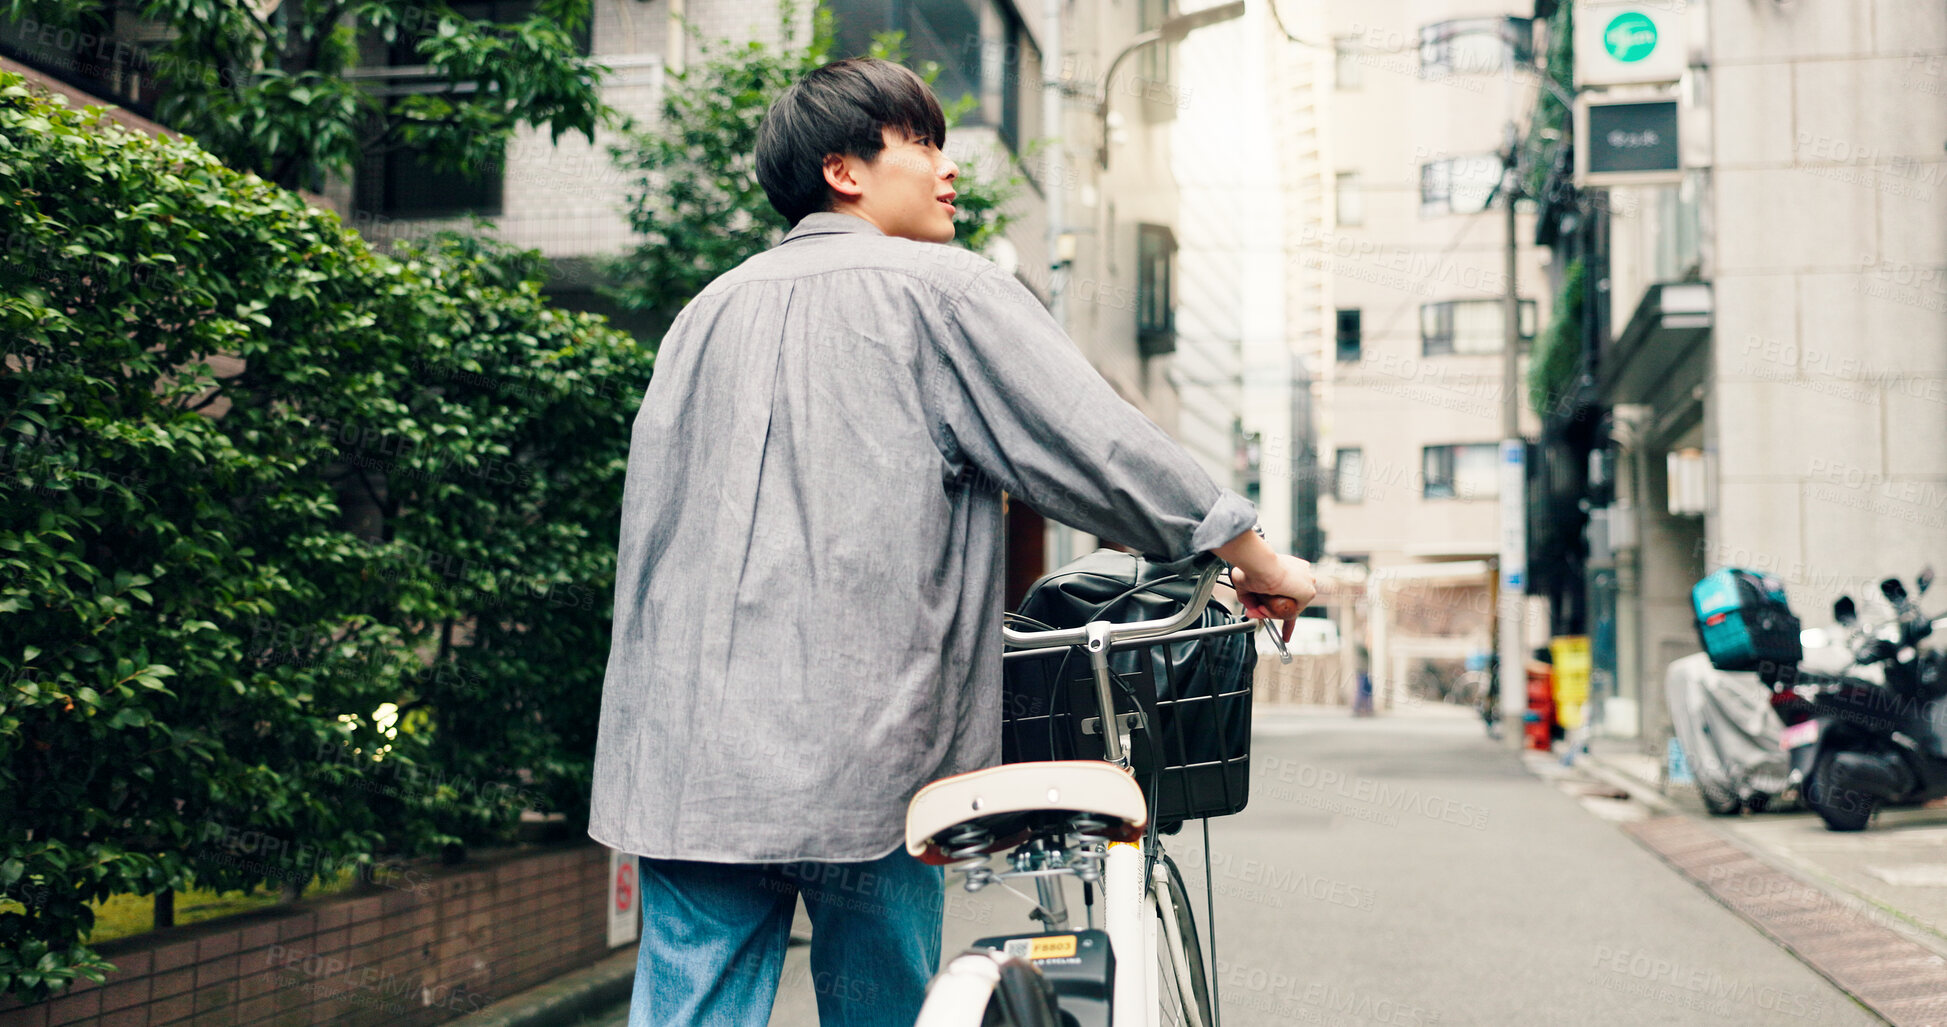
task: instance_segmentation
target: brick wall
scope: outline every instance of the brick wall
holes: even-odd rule
[[[325,901],[161,931],[102,945],[103,956],[119,967],[101,986],[84,981],[68,994],[30,1007],[0,999],[0,1027],[120,1027],[293,1025],[437,1025],[608,955],[605,918],[607,849],[582,845],[409,877],[410,883],[363,896]]]

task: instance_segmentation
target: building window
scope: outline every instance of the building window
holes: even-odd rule
[[[1357,37],[1341,37],[1335,41],[1334,86],[1340,90],[1357,90],[1363,85],[1363,67],[1360,62],[1361,51]]]
[[[354,205],[359,211],[403,218],[434,218],[473,214],[496,216],[502,212],[505,167],[504,152],[481,166],[464,169],[438,169],[422,152],[400,148],[366,156],[356,174]],[[437,31],[437,22],[429,21],[421,33],[399,31],[389,43],[370,36],[361,49],[365,64],[402,69],[396,77],[377,80],[371,88],[383,101],[417,91],[413,68],[424,63],[416,48],[426,33]],[[534,16],[536,0],[455,0],[449,5],[454,17],[513,26]],[[590,22],[586,20],[573,36],[578,50],[585,57],[593,51]]]
[[[1445,21],[1424,26],[1420,33],[1420,63],[1423,73],[1431,75],[1488,73],[1504,70],[1512,42],[1512,55],[1517,68],[1534,64],[1532,19],[1516,17],[1478,17]]]
[[[470,21],[486,21],[499,25],[516,25],[534,17],[538,0],[450,0],[448,5],[455,17]],[[427,36],[438,32],[439,22],[433,18],[425,18],[418,31],[398,30],[390,42],[379,41],[375,44],[383,53],[383,58],[373,59],[374,44],[370,43],[361,48],[367,63],[398,67],[416,66],[424,62],[417,52],[417,44]],[[584,20],[571,37],[582,57],[592,53],[592,17]]]
[[[1498,497],[1498,443],[1478,443],[1451,445],[1429,446],[1423,449],[1424,499],[1485,499]]]
[[[1137,55],[1138,73],[1146,85],[1169,82],[1173,45],[1165,42],[1144,47]],[[1139,32],[1146,32],[1159,28],[1169,15],[1169,0],[1138,0]]]
[[[1336,311],[1336,359],[1341,362],[1356,362],[1362,359],[1361,311],[1358,307],[1350,309],[1340,309]]]
[[[1015,150],[1039,134],[1040,57],[1010,5],[990,0],[829,0],[834,22],[833,58],[867,56],[876,33],[903,31],[903,58],[914,69],[934,61],[941,70],[932,87],[943,105],[949,106],[970,95],[978,101],[961,119],[959,124],[992,126],[1005,144]]]
[[[1333,485],[1333,498],[1340,503],[1357,503],[1363,501],[1363,488],[1364,476],[1362,447],[1338,448],[1335,454]]]
[[[1424,356],[1455,354],[1492,354],[1501,352],[1504,335],[1503,301],[1498,298],[1439,302],[1421,305],[1421,331]],[[1521,300],[1519,305],[1521,337],[1525,340],[1533,340],[1535,330],[1536,312],[1534,300]]]
[[[1489,154],[1444,159],[1421,165],[1421,217],[1430,217],[1448,214],[1472,214],[1485,210],[1502,178],[1503,166],[1500,156]]]
[[[1041,125],[1039,95],[1042,80],[1041,57],[1019,21],[995,9],[1005,28],[1001,35],[1005,42],[1000,48],[988,47],[989,58],[983,62],[982,78],[983,90],[981,105],[975,114],[994,125],[1001,141],[1017,154],[1026,142],[1039,136]]]
[[[1233,422],[1232,432],[1234,453],[1233,464],[1236,473],[1242,484],[1242,494],[1255,505],[1261,501],[1263,444],[1261,432],[1244,432],[1241,418],[1235,418]]]
[[[1144,358],[1173,352],[1175,348],[1173,293],[1173,260],[1177,244],[1170,229],[1163,225],[1139,224],[1138,228],[1137,303],[1138,348]]]
[[[19,61],[52,78],[151,119],[161,98],[158,62],[149,47],[167,36],[167,27],[138,17],[135,4],[80,5],[71,15],[52,24],[38,23],[30,16],[34,6],[28,5],[19,21],[0,13],[0,55]]]
[[[1341,172],[1336,175],[1336,223],[1341,226],[1353,226],[1362,225],[1364,216],[1363,197],[1359,173],[1355,172]]]
[[[399,149],[364,160],[357,179],[355,207],[361,211],[399,218],[435,218],[476,214],[495,217],[502,212],[504,172],[504,160],[497,159],[483,166],[463,170],[438,168],[418,151]]]

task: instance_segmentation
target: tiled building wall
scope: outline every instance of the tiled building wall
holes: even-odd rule
[[[0,1027],[98,1027],[364,1025],[431,1025],[462,1016],[606,956],[606,848],[586,845],[409,878],[411,884],[380,892],[161,931],[102,946],[102,953],[119,968],[100,986],[85,981],[61,997],[29,1007],[0,999]]]

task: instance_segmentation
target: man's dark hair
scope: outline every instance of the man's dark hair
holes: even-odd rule
[[[873,162],[884,149],[882,130],[889,127],[944,147],[946,130],[943,110],[927,84],[911,70],[899,64],[874,58],[851,58],[817,68],[787,89],[771,106],[759,128],[755,153],[758,179],[772,205],[793,227],[807,214],[830,210],[832,194],[821,170],[827,156],[834,154],[856,156]]]

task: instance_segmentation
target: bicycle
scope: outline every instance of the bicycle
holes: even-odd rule
[[[1103,730],[1103,711],[1114,711],[1119,673],[1111,670],[1110,653],[1252,630],[1259,622],[1250,620],[1193,628],[1212,596],[1221,564],[1201,573],[1192,599],[1173,616],[1129,623],[1091,622],[1083,627],[1029,632],[1004,629],[1008,660],[1048,655],[1040,651],[1077,645],[1086,651],[1093,677],[1094,716],[1080,721],[1082,733],[1099,736],[1106,758],[1013,763],[943,779],[921,789],[908,804],[907,851],[924,861],[948,865],[969,892],[996,885],[1031,903],[1039,931],[983,939],[949,962],[930,984],[916,1027],[1098,1027],[1109,1025],[1219,1027],[1216,982],[1208,968],[1181,873],[1167,852],[1131,763],[1133,731],[1159,730],[1142,709],[1113,715],[1114,729]],[[1079,879],[1087,912],[1084,930],[1072,930],[1063,882],[1070,876]],[[1037,889],[1032,899],[1006,882],[1031,877]],[[1102,929],[1095,927],[1098,885],[1103,907]],[[1263,621],[1286,662],[1284,641]],[[993,869],[995,855],[1003,856],[1007,869]],[[1212,897],[1206,860],[1206,909]]]

